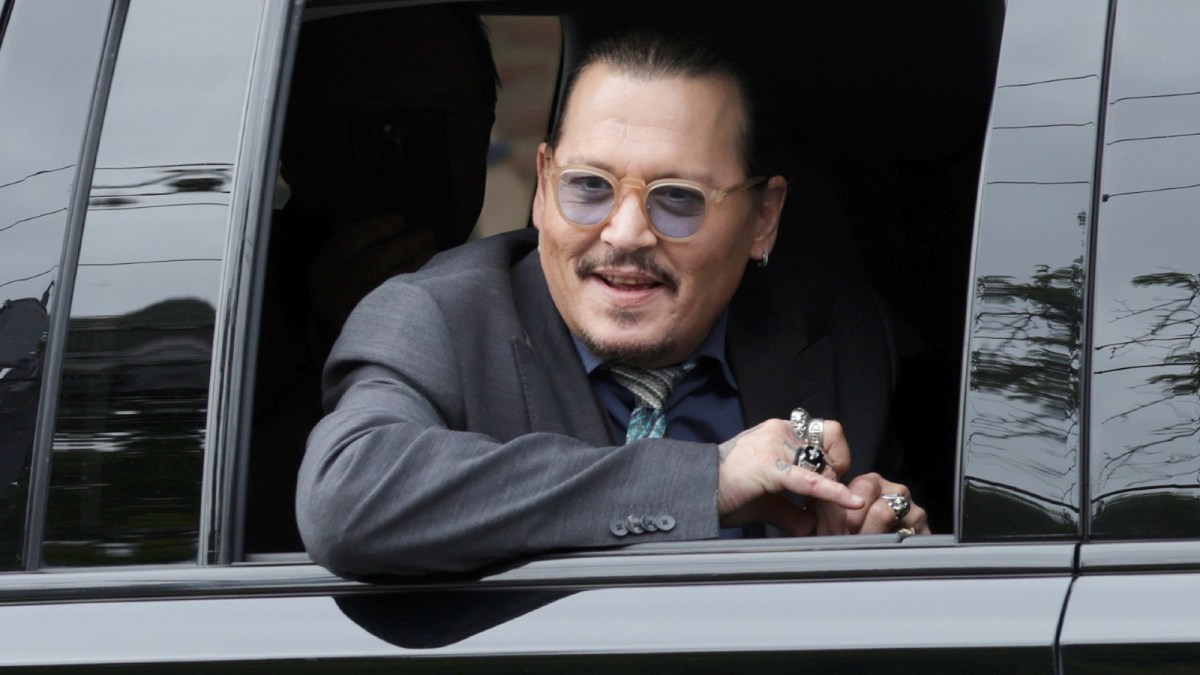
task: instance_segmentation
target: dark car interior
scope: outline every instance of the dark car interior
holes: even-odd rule
[[[795,7],[801,18],[787,21],[763,2],[680,15],[677,4],[618,1],[581,10],[574,2],[465,3],[454,14],[561,16],[562,39],[560,80],[592,39],[638,22],[716,28],[754,56],[755,74],[766,90],[780,151],[789,158],[789,196],[772,265],[778,274],[844,276],[865,282],[878,296],[890,321],[896,388],[893,409],[882,411],[902,452],[898,475],[928,512],[934,533],[952,532],[962,352],[976,194],[1003,19],[1003,2],[951,3],[925,1],[813,3]],[[463,167],[464,143],[482,143],[479,127],[410,102],[411,88],[383,86],[400,52],[383,26],[403,24],[410,9],[389,9],[354,18],[363,5],[312,2],[306,11],[281,146],[282,177],[292,189],[290,203],[274,211],[264,283],[251,446],[246,475],[243,556],[248,561],[303,550],[294,523],[295,478],[309,429],[320,417],[319,372],[344,314],[332,311],[333,326],[315,320],[322,276],[313,272],[324,246],[338,245],[332,224],[374,222],[393,259],[390,269],[400,271],[466,239],[469,230],[457,216],[419,237],[376,221],[385,213],[450,213],[464,203],[477,214],[483,186]],[[478,62],[480,43],[470,37],[458,41],[462,63]],[[417,66],[453,61],[452,55],[423,58]],[[504,55],[496,54],[497,69],[505,73]]]

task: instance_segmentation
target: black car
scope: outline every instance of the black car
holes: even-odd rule
[[[1200,672],[1200,243],[1200,6],[1190,0],[995,0],[768,4],[758,0],[706,10],[676,1],[482,0],[458,5],[486,18],[509,107],[497,114],[488,181],[517,204],[514,226],[526,221],[533,146],[545,131],[563,78],[590,39],[635,21],[698,22],[759,50],[787,147],[797,158],[780,248],[823,253],[827,262],[870,283],[889,312],[896,391],[890,422],[904,458],[896,469],[930,513],[935,534],[645,544],[514,561],[471,574],[360,582],[344,580],[307,561],[292,518],[295,472],[316,403],[315,379],[328,338],[291,322],[316,245],[287,201],[287,176],[302,85],[314,76],[299,47],[326,23],[364,12],[394,20],[419,3],[276,0],[0,0],[0,666],[34,672],[344,672],[986,672],[1009,673]],[[370,119],[329,170],[387,166],[392,139],[456,134],[452,125],[387,117]],[[386,72],[390,63],[366,58],[357,66]]]

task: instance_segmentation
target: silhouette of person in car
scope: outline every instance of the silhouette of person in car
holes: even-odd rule
[[[309,430],[320,417],[320,374],[322,365],[349,312],[364,295],[395,274],[417,270],[436,252],[465,242],[478,218],[483,199],[488,145],[494,114],[498,79],[485,29],[477,16],[457,5],[352,13],[308,22],[301,33],[282,151],[282,177],[292,193],[272,225],[260,342],[245,540],[249,552],[300,551],[294,516],[295,477]]]

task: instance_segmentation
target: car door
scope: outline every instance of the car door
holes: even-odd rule
[[[1200,233],[1196,220],[1200,164],[1197,145],[1200,80],[1191,65],[1200,55],[1195,39],[1200,13],[1192,2],[1114,2],[1108,79],[1103,109],[1103,152],[1098,190],[1089,344],[1088,493],[1084,508],[1086,540],[1080,551],[1080,575],[1073,588],[1062,631],[1065,672],[1087,673],[1192,670],[1200,659],[1200,620],[1193,609],[1200,596],[1200,498],[1200,473],[1197,327]]]
[[[622,669],[901,672],[1055,672],[1057,627],[1070,589],[1085,508],[1080,430],[1082,310],[1107,16],[1106,2],[1010,0],[1004,10],[990,124],[977,131],[988,147],[981,165],[973,245],[966,317],[959,437],[936,467],[948,475],[952,532],[926,537],[880,536],[685,543],[555,555],[460,576],[369,585],[339,580],[295,553],[255,558],[243,554],[240,487],[248,448],[250,357],[274,181],[271,144],[281,116],[288,55],[295,48],[301,8],[282,2],[231,2],[118,2],[97,10],[72,44],[91,55],[75,77],[93,81],[76,116],[81,178],[58,186],[61,201],[28,212],[66,208],[48,264],[65,301],[43,300],[48,325],[41,390],[24,489],[3,495],[15,511],[5,532],[22,532],[0,579],[0,625],[0,664],[22,666],[107,663],[159,672],[262,670],[271,664],[296,673],[326,669],[605,672]],[[560,12],[578,26],[600,21],[592,11],[502,2],[504,11]],[[32,10],[27,1],[10,3],[10,27]],[[919,441],[924,434],[921,416],[902,419]],[[940,163],[908,160],[918,176]],[[837,26],[855,28],[860,18],[848,10]],[[10,30],[0,45],[0,65],[12,44]],[[41,299],[42,286],[30,285],[21,296]],[[824,110],[831,119],[842,113],[836,100]],[[869,120],[876,109],[865,105],[854,114]]]

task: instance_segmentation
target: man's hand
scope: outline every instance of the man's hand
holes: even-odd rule
[[[419,228],[407,229],[404,218],[397,214],[381,214],[353,224],[340,227],[315,257],[309,267],[309,279],[316,313],[323,325],[335,331],[339,330],[349,314],[365,295],[388,279],[397,274],[416,271],[436,253],[435,238],[431,231]]]
[[[876,473],[858,476],[847,487],[836,481],[850,467],[851,453],[840,423],[825,419],[824,436],[825,458],[828,465],[821,476],[792,464],[801,443],[785,420],[769,420],[721,444],[718,448],[720,461],[718,509],[723,527],[765,522],[776,526],[793,536],[888,533],[908,526],[919,534],[929,534],[926,511],[913,503],[904,518],[897,519],[889,502],[881,497],[886,494],[897,494],[911,500],[911,493],[905,485],[888,481]],[[784,491],[806,496],[806,507],[796,506],[783,496]]]
[[[773,418],[719,445],[720,458],[718,508],[723,528],[765,522],[776,526],[794,536],[805,536],[826,531],[828,526],[820,522],[832,518],[844,518],[845,510],[861,511],[868,502],[837,481],[837,476],[850,467],[850,451],[839,424],[827,420],[824,434],[826,467],[823,476],[793,464],[796,452],[802,447],[787,421]],[[786,491],[818,500],[819,509],[811,511],[792,504],[783,495]]]
[[[911,501],[911,494],[908,488],[904,485],[888,481],[875,472],[855,478],[848,486],[851,492],[861,497],[869,504],[868,508],[846,513],[846,525],[850,533],[870,534],[892,532],[905,527],[911,528],[918,534],[930,534],[926,511]],[[898,494],[910,500],[911,506],[907,514],[901,519],[895,518],[895,512],[887,500],[880,498],[886,494]]]

